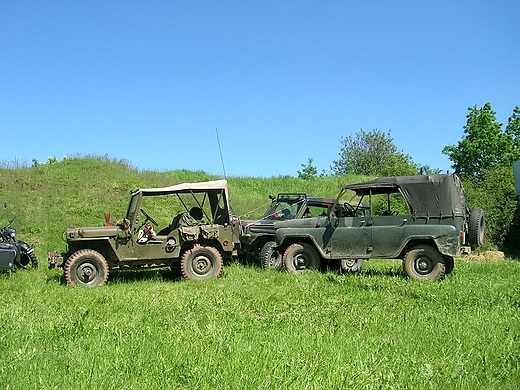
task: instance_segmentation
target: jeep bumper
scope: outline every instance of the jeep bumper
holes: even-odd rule
[[[56,267],[62,267],[64,260],[65,254],[61,253],[57,251],[51,251],[53,252],[48,252],[48,256],[49,269],[52,269]]]

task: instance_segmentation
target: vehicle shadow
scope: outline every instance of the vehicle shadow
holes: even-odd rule
[[[157,269],[138,269],[134,270],[132,269],[112,270],[108,279],[108,283],[129,283],[147,280],[156,280],[172,282],[172,281],[177,282],[183,279],[180,269],[171,270],[170,268],[159,268]]]
[[[121,283],[131,283],[148,280],[171,282],[180,282],[183,278],[180,270],[172,270],[169,268],[157,268],[155,269],[125,269],[111,270],[106,284]],[[63,273],[58,273],[48,277],[47,278],[47,282],[54,283],[58,283],[63,285],[67,285]]]
[[[360,272],[343,272],[339,270],[334,270],[330,269],[326,271],[327,277],[328,282],[339,282],[339,278],[343,279],[346,278],[363,278],[382,277],[401,278],[405,279],[406,277],[402,269],[398,268],[380,268],[376,269],[365,269]]]

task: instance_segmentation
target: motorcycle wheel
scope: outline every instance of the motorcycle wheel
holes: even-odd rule
[[[26,252],[22,250],[20,256],[20,261],[16,261],[15,264],[18,267],[23,268],[27,267],[30,263],[33,269],[37,269],[38,267],[38,261],[36,256],[33,251],[29,253]]]

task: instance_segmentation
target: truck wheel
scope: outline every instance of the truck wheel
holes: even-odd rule
[[[202,280],[214,278],[218,278],[221,274],[223,263],[221,255],[216,248],[209,246],[203,246],[196,244],[182,255],[181,262],[181,270],[184,277],[188,279],[198,280]]]
[[[471,246],[478,247],[482,245],[484,241],[485,233],[485,226],[484,211],[480,208],[474,208],[471,212],[469,221],[469,225],[468,240]]]
[[[454,258],[450,256],[444,256],[445,266],[445,273],[446,275],[451,273],[453,271],[454,267]]]
[[[64,264],[64,276],[67,283],[72,286],[79,286],[94,287],[103,285],[107,281],[109,272],[108,265],[104,257],[99,252],[89,249],[82,249],[84,250],[79,250],[71,255]]]
[[[315,248],[310,245],[306,243],[294,243],[288,247],[283,256],[285,267],[289,270],[295,273],[300,273],[306,270],[319,268],[320,259],[318,254]]]
[[[436,280],[441,279],[444,277],[446,270],[444,257],[438,250],[430,245],[417,245],[410,250],[405,256],[403,260],[403,267],[405,272],[408,277],[421,280]]]
[[[282,266],[282,255],[275,249],[276,243],[273,241],[267,241],[263,246],[260,252],[259,257],[260,263],[263,268],[268,268],[277,269]]]
[[[362,271],[364,264],[364,259],[342,259],[340,263],[341,270],[348,273],[358,273]]]

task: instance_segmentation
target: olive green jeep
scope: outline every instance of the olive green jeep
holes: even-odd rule
[[[265,268],[279,268],[283,266],[282,258],[282,254],[276,250],[274,221],[282,221],[292,219],[301,219],[327,215],[328,211],[335,203],[335,198],[315,197],[310,197],[303,193],[279,193],[276,197],[269,195],[271,202],[261,218],[257,220],[241,220],[242,231],[241,238],[241,250],[246,257],[253,258],[253,261],[258,261],[261,266]],[[363,207],[366,209],[366,204],[359,205],[360,212],[364,212]],[[344,206],[340,206],[345,214],[349,212]]]
[[[230,259],[238,255],[240,225],[232,215],[229,203],[228,189],[226,179],[199,183],[185,183],[163,188],[139,189],[131,192],[130,200],[125,218],[111,224],[108,212],[104,226],[96,227],[70,227],[64,233],[67,249],[66,253],[52,252],[48,254],[49,268],[62,267],[66,282],[70,285],[80,285],[92,287],[104,284],[107,280],[110,270],[123,269],[133,269],[169,266],[173,269],[179,266],[184,278],[199,280],[218,277],[221,273],[224,259]]]
[[[404,272],[410,277],[417,279],[440,279],[453,270],[455,257],[481,245],[484,239],[484,214],[482,209],[476,208],[469,212],[460,180],[456,175],[427,175],[392,177],[385,177],[361,183],[345,185],[341,190],[335,204],[327,215],[297,220],[274,221],[276,249],[283,254],[283,261],[287,269],[296,272],[320,267],[320,263],[336,263],[343,271],[350,272],[361,271],[365,260],[375,258],[402,259]],[[362,202],[368,203],[369,210],[361,209]],[[345,208],[350,211],[346,214],[340,211]]]

